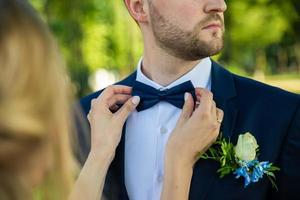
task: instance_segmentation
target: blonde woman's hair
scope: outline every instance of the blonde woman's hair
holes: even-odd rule
[[[67,195],[73,180],[73,172],[74,167],[70,142],[69,138],[70,128],[70,100],[71,96],[65,69],[56,44],[48,30],[25,0],[0,0],[0,200],[13,199],[15,200],[20,199],[25,200],[33,198],[29,187],[19,174],[23,169],[26,162],[31,159],[33,154],[41,154],[41,166],[45,162],[51,163],[48,168],[41,187],[43,199],[67,199]]]

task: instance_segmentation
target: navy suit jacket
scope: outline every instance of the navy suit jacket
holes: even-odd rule
[[[241,77],[231,73],[213,61],[212,68],[212,91],[214,95],[214,99],[218,107],[224,111],[224,118],[221,129],[223,136],[229,139],[236,145],[238,135],[249,131],[254,135],[258,142],[260,153],[258,159],[261,161],[268,161],[272,162],[281,169],[276,175],[276,181],[279,191],[272,188],[269,180],[266,176],[258,182],[250,185],[244,189],[243,185],[244,181],[243,178],[237,179],[232,175],[228,175],[221,179],[216,172],[219,166],[217,162],[206,160],[200,160],[195,164],[191,184],[189,199],[194,200],[201,200],[205,199],[214,200],[233,200],[238,199],[251,200],[274,199],[300,199],[300,96],[247,78]],[[124,181],[124,137],[126,133],[123,128],[123,133],[121,141],[116,151],[116,156],[109,169],[106,179],[104,190],[105,196],[109,199],[119,199],[124,200],[128,198]],[[99,91],[81,99],[80,103],[85,114],[89,113],[91,100],[98,97],[101,91]],[[136,71],[129,76],[116,84],[131,86],[136,77]],[[86,157],[89,151],[89,144],[81,141],[81,149]],[[79,138],[83,137],[79,133]]]

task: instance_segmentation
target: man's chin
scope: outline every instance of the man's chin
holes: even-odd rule
[[[203,49],[205,49],[204,52],[206,52],[207,56],[211,56],[216,55],[220,53],[224,47],[224,43],[222,38],[214,38],[214,39],[201,43],[203,44],[202,49],[203,47],[202,51],[203,53]]]

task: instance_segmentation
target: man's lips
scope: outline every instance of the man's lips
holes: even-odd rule
[[[206,26],[201,29],[221,29],[221,25],[218,23],[213,23],[209,24]]]

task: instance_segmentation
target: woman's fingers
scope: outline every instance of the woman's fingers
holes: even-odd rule
[[[127,100],[125,104],[115,113],[115,117],[119,119],[122,124],[124,124],[127,118],[130,114],[131,112],[135,110],[135,109],[139,103],[140,102],[140,98],[139,96],[135,96]]]
[[[131,95],[132,89],[132,88],[128,86],[118,85],[110,85],[112,86],[108,86],[101,94],[102,95],[99,95],[98,99],[103,100],[105,102],[106,102],[113,96],[117,94],[122,94]]]
[[[181,114],[178,120],[178,123],[177,124],[179,125],[183,123],[189,119],[193,112],[194,108],[194,101],[192,95],[189,93],[185,93],[184,100],[185,98],[184,106],[183,106]]]
[[[91,103],[91,109],[99,109],[109,111],[110,109],[114,109],[117,108],[113,105],[117,104],[121,104],[128,100],[130,98],[132,89],[131,87],[119,85],[111,85],[113,86],[108,86],[97,98],[92,100]]]
[[[195,111],[195,114],[203,114],[209,116],[211,113],[211,109],[213,105],[213,96],[211,92],[205,89],[197,88],[196,93],[197,96],[200,96],[200,103],[198,107]]]
[[[124,104],[128,99],[132,97],[131,95],[123,94],[117,94],[113,95],[109,100],[108,98],[107,105],[109,109],[110,107],[110,109],[117,104]]]
[[[212,100],[211,109],[211,114],[214,120],[215,120],[219,119],[217,117],[217,109],[215,101]]]
[[[212,120],[216,120],[220,125],[222,121],[224,116],[224,115],[223,111],[221,109],[217,108],[215,101],[213,99],[213,94],[209,91],[205,89],[200,88],[196,88],[195,91],[197,98],[198,104],[198,106],[196,101],[196,109],[198,113],[207,114],[208,114],[207,116],[211,117]]]

